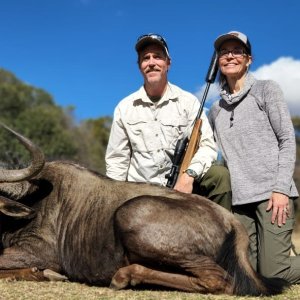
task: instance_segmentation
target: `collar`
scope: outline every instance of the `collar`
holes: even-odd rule
[[[238,92],[234,94],[231,94],[229,91],[229,87],[226,82],[223,86],[222,86],[220,94],[221,98],[229,105],[235,104],[236,103],[242,100],[249,91],[255,82],[256,80],[252,74],[251,73],[247,73],[247,75],[246,75],[243,88]]]
[[[179,94],[178,92],[170,82],[168,82],[167,85],[167,87],[165,92],[160,100],[156,102],[157,104],[158,105],[164,102],[166,102],[170,100],[178,99],[179,98]],[[139,90],[135,93],[134,97],[134,101],[139,100],[146,103],[154,103],[148,96],[145,90],[144,86],[141,86]]]

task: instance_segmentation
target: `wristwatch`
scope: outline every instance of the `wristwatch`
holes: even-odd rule
[[[185,173],[191,177],[195,178],[199,176],[197,174],[194,170],[190,169],[187,169],[183,172]]]

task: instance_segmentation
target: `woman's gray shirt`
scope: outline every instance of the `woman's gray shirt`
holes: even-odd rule
[[[278,192],[293,197],[297,197],[298,193],[293,180],[293,174],[295,165],[296,153],[295,133],[289,112],[281,90],[276,82],[269,80],[256,80],[249,72],[246,77],[244,87],[240,92],[230,95],[227,86],[223,87],[220,100],[214,103],[208,116],[216,139],[230,172],[233,197],[232,204],[237,205],[256,202],[269,199],[272,192]]]

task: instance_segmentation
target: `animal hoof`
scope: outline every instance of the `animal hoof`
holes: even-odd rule
[[[136,279],[132,279],[130,282],[131,287],[132,286],[135,286],[141,283],[141,280]]]
[[[43,272],[44,277],[48,279],[50,281],[65,281],[69,279],[65,276],[53,271],[49,269],[45,269]]]
[[[124,286],[120,284],[118,284],[113,278],[109,286],[109,288],[115,290],[120,290],[126,286],[126,285]]]
[[[125,288],[128,284],[128,282],[124,280],[120,282],[119,282],[115,279],[113,278],[110,284],[109,288],[116,290],[119,290]]]

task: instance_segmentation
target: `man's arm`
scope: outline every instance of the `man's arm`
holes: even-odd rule
[[[107,147],[105,159],[106,163],[106,175],[111,178],[123,181],[127,180],[127,175],[130,162],[131,150],[130,143],[127,136],[125,127],[123,125],[121,118],[120,112],[118,106],[115,110],[114,117],[111,129],[109,140]]]

